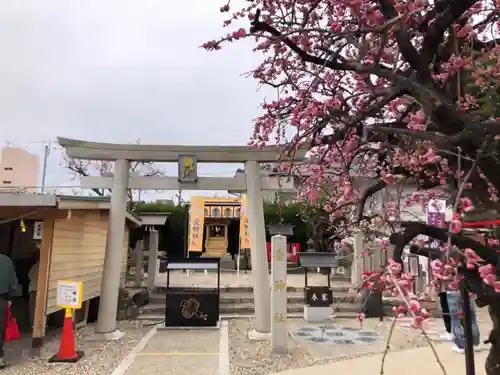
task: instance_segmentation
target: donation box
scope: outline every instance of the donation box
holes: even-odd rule
[[[217,327],[219,320],[220,282],[220,259],[213,257],[202,257],[198,258],[187,258],[170,262],[167,265],[167,280],[165,322],[165,327]],[[174,286],[170,285],[171,276],[170,272],[174,270],[211,270],[216,271],[217,285],[213,287]]]

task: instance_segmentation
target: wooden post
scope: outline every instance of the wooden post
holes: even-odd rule
[[[49,280],[53,238],[55,219],[53,218],[44,219],[42,239],[40,250],[39,271],[37,281],[37,289],[33,332],[32,343],[32,348],[40,348],[43,344],[43,340],[45,335],[46,317],[46,306],[48,294]]]
[[[144,259],[143,254],[144,247],[143,246],[143,240],[139,240],[136,244],[134,252],[134,257],[133,255],[135,266],[135,274],[134,281],[135,279],[134,285],[138,288],[142,286],[143,276]]]

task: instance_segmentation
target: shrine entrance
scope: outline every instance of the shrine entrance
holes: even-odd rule
[[[245,194],[241,198],[237,197],[231,198],[197,197],[192,197],[189,214],[189,225],[190,241],[188,247],[188,256],[206,256],[227,257],[230,264],[231,261],[241,248],[247,248],[249,245],[247,224],[249,223],[245,214],[247,200]],[[203,207],[203,219],[195,214],[202,211],[201,207]],[[234,263],[234,269],[236,269],[236,263]]]
[[[269,333],[271,325],[270,318],[269,279],[265,232],[262,190],[287,191],[295,192],[295,181],[289,176],[271,176],[261,175],[260,163],[270,163],[299,161],[304,159],[306,150],[295,150],[292,156],[286,156],[280,146],[268,146],[250,149],[246,146],[200,146],[121,144],[90,142],[58,137],[58,143],[65,148],[68,157],[77,159],[114,161],[114,173],[112,177],[89,176],[81,177],[81,187],[107,189],[112,191],[105,260],[101,290],[101,298],[96,332],[105,334],[104,338],[120,336],[116,329],[117,305],[124,238],[124,229],[128,189],[147,190],[219,190],[246,193],[247,203],[246,222],[247,234],[245,247],[251,247],[252,269],[256,275],[254,287],[255,315],[254,328],[257,333]],[[178,177],[142,176],[129,175],[129,162],[146,162],[178,162]],[[244,163],[245,174],[232,177],[198,177],[197,162],[214,163]],[[226,239],[227,229],[223,231],[220,223],[211,223],[214,236],[209,245],[217,252],[227,252]],[[198,220],[199,228],[205,217],[204,207],[190,214],[190,220]],[[203,237],[198,233],[196,239],[191,231],[189,245],[191,249],[195,239],[196,249],[203,249]]]

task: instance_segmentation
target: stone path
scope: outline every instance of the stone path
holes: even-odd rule
[[[137,374],[146,375],[202,375],[229,375],[228,336],[227,322],[222,322],[220,329],[153,329],[136,348],[115,370],[111,375],[133,375]]]
[[[424,327],[426,332],[431,340],[436,341],[441,341],[440,336],[445,333],[444,324],[441,318],[437,318],[433,319],[432,318],[424,323]],[[491,322],[486,308],[483,309],[476,309],[476,313],[478,325],[480,329],[481,334],[484,339],[491,329]],[[414,330],[411,326],[412,319],[405,317],[398,319],[398,326],[409,331]]]
[[[411,349],[395,352],[389,352],[385,360],[384,375],[396,375],[400,374],[411,375],[443,375],[443,372],[437,362],[432,350],[428,347],[423,347],[419,348]],[[382,354],[335,362],[323,365],[316,365],[311,367],[279,372],[278,375],[320,375],[343,374],[379,374],[381,366]],[[438,354],[439,359],[443,365],[447,375],[465,375],[465,364],[464,355],[451,352],[449,344],[436,344],[435,348]],[[485,375],[484,363],[487,355],[487,350],[475,353],[475,363],[476,375]]]
[[[440,341],[441,334],[445,333],[444,324],[441,318],[437,319],[430,319],[425,322],[424,327],[426,332],[431,340],[436,341]],[[401,327],[410,330],[414,330],[411,327],[412,322],[412,318],[406,317],[397,319],[399,320],[397,324]]]

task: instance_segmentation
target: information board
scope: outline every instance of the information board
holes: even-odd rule
[[[83,290],[82,283],[73,281],[59,280],[57,283],[57,296],[56,305],[59,307],[69,309],[80,309],[82,306],[82,300]]]

